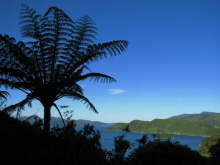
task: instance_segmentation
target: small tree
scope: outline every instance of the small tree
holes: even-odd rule
[[[111,156],[111,160],[113,164],[123,164],[124,161],[125,163],[125,155],[127,151],[131,146],[130,142],[128,140],[124,139],[124,135],[120,135],[122,136],[115,137],[114,140],[114,148]]]

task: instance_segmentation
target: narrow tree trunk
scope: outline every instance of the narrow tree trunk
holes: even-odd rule
[[[51,111],[51,106],[47,105],[44,105],[44,132],[47,134],[49,134],[50,130],[50,124],[51,114],[50,109]]]

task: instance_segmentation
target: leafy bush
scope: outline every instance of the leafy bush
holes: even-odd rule
[[[203,140],[200,145],[199,152],[201,154],[204,156],[210,157],[214,155],[215,155],[215,150],[214,152],[215,148],[214,150],[215,147],[214,146],[218,144],[220,140],[220,136],[211,136],[213,137],[209,137]],[[212,151],[210,150],[212,147]]]
[[[28,123],[17,120],[2,112],[0,112],[0,144],[1,148],[0,159],[0,164],[6,165],[7,164],[31,164],[40,164],[45,163],[52,164],[61,165],[69,163],[76,164],[91,164],[98,165],[102,164],[103,165],[107,164],[106,155],[104,150],[102,150],[99,140],[100,136],[99,132],[95,130],[92,126],[86,125],[82,131],[75,131],[74,127],[74,123],[70,123],[64,128],[56,128],[51,131],[51,135],[45,135],[41,128],[35,126]]]
[[[114,140],[114,148],[111,153],[110,151],[109,154],[109,158],[110,164],[115,165],[121,165],[126,164],[126,161],[125,156],[128,149],[131,148],[131,145],[129,141],[125,139],[124,140],[124,135],[120,135],[122,136],[115,137]]]
[[[146,142],[145,138],[141,138],[143,139],[138,141],[140,141],[138,148],[134,149],[134,150],[128,157],[128,164],[131,165],[142,165],[146,164],[155,165],[162,165],[166,164],[173,165],[184,165],[188,164],[199,165],[203,165],[207,163],[205,159],[201,156],[200,156],[198,152],[194,151],[193,151],[189,148],[187,146],[181,145],[178,143],[173,143],[170,141],[150,141]],[[140,143],[143,142],[144,140],[144,143]]]

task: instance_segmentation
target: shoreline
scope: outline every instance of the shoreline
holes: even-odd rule
[[[130,133],[143,134],[147,135],[151,135],[156,134],[161,135],[176,136],[187,136],[194,137],[198,137],[207,138],[212,136],[206,136],[194,135],[180,134],[176,134],[172,133],[174,134],[168,133],[151,133],[137,132],[133,131],[127,132],[118,130],[114,130],[104,129],[107,131],[119,132]]]

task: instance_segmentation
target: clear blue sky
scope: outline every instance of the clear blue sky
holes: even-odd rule
[[[91,70],[108,74],[117,78],[118,82],[113,84],[102,84],[90,82],[82,82],[85,93],[97,107],[99,114],[95,114],[86,109],[83,105],[75,101],[65,99],[58,102],[63,105],[69,105],[74,111],[74,120],[79,118],[109,122],[126,122],[134,119],[147,120],[151,120],[155,118],[165,118],[174,115],[185,113],[199,113],[202,111],[207,111],[220,112],[220,46],[220,0],[165,0],[112,0],[108,1],[98,0],[0,0],[0,33],[6,33],[22,41],[18,27],[20,4],[25,3],[35,9],[40,13],[44,12],[49,6],[57,6],[65,10],[73,19],[86,14],[92,17],[97,25],[98,31],[98,41],[107,41],[121,39],[128,40],[130,44],[126,52],[121,56],[106,59],[97,62],[91,65]],[[42,115],[42,106],[36,101],[32,109],[27,108],[23,115],[35,114]],[[11,96],[9,99],[9,104],[14,103],[22,99],[23,95],[17,91],[11,91]],[[53,108],[53,115],[58,115]]]

